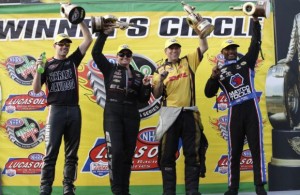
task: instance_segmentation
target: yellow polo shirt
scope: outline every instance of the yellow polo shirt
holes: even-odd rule
[[[191,106],[191,92],[190,79],[191,75],[190,73],[189,66],[195,74],[196,70],[202,59],[202,54],[199,58],[198,49],[194,52],[189,54],[180,59],[179,63],[173,64],[168,64],[159,66],[156,71],[153,75],[153,85],[155,86],[160,80],[160,74],[165,71],[165,70],[169,72],[168,76],[163,82],[166,87],[166,106],[173,107],[184,107]]]

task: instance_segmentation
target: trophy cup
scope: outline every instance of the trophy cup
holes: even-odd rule
[[[200,14],[196,14],[193,12],[195,9],[195,7],[193,7],[183,1],[181,3],[183,7],[184,10],[189,14],[186,20],[190,27],[194,29],[196,33],[201,37],[199,38],[204,38],[208,36],[214,29],[214,26],[207,21],[208,20],[203,19],[201,15]]]
[[[78,24],[84,20],[85,16],[85,11],[82,7],[68,3],[61,3],[60,13],[62,17],[63,17],[67,18],[70,23],[74,24]]]
[[[251,2],[249,2],[245,3],[242,8],[243,11],[246,15],[251,16],[253,15],[259,17],[263,17],[268,18],[270,14],[270,4],[269,0],[260,0],[255,3]]]
[[[105,26],[110,26],[114,28],[119,28],[122,30],[128,29],[130,25],[131,26],[135,25],[133,23],[129,23],[121,21],[118,20],[115,16],[111,15],[107,15],[103,16],[95,16],[97,17],[91,16],[92,32],[92,33],[97,32],[99,32],[103,30]]]

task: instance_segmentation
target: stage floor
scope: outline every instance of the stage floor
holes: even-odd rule
[[[267,195],[300,195],[300,190],[296,190],[298,191],[274,191],[268,192],[270,191],[266,192],[269,194]],[[242,195],[256,195],[256,193],[254,192],[240,192],[237,194]],[[224,193],[213,194],[203,193],[201,194],[204,195],[223,195]]]

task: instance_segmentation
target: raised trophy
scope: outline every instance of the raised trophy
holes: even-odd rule
[[[78,24],[84,20],[85,16],[85,10],[81,7],[73,4],[67,3],[61,3],[60,13],[62,17],[63,17],[67,18],[70,23],[74,24]]]
[[[244,4],[242,9],[245,14],[250,16],[254,15],[258,17],[263,17],[268,18],[270,14],[270,4],[269,0],[260,0],[255,3],[252,2],[248,2]]]
[[[118,20],[115,16],[111,15],[107,15],[103,16],[95,16],[97,17],[91,16],[92,33],[97,32],[99,32],[103,30],[105,26],[110,26],[114,28],[119,28],[122,30],[128,29],[130,25],[131,26],[135,25],[133,23],[129,23],[121,21]]]
[[[181,3],[183,7],[184,10],[188,13],[188,17],[186,18],[187,22],[191,28],[193,28],[195,31],[200,37],[200,38],[204,38],[208,36],[214,29],[214,26],[207,21],[209,20],[203,19],[201,15],[197,13],[197,14],[194,13],[195,7],[191,6],[183,1]]]
[[[247,2],[243,4],[240,6],[231,6],[229,7],[230,9],[238,11],[238,10],[242,10],[246,15],[251,16],[263,17],[268,18],[270,14],[270,1],[268,0],[260,0],[255,3],[251,2]]]

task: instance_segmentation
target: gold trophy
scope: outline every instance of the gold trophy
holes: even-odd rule
[[[249,2],[245,3],[242,8],[243,11],[246,15],[251,16],[253,15],[259,17],[263,17],[268,18],[270,13],[270,4],[269,0],[260,0],[255,3],[251,2]]]
[[[204,38],[208,36],[214,29],[214,25],[210,24],[208,20],[203,19],[201,15],[200,14],[196,14],[193,12],[195,9],[195,7],[193,7],[183,1],[181,3],[183,7],[184,10],[189,14],[186,20],[190,27],[194,29],[196,33],[201,37],[199,38]]]
[[[268,18],[270,14],[270,1],[268,0],[260,0],[255,3],[251,2],[249,2],[245,3],[239,6],[230,6],[229,8],[236,11],[243,11],[245,15],[252,16],[263,17]]]
[[[92,33],[97,32],[99,32],[103,30],[106,25],[110,26],[114,28],[119,28],[122,30],[128,29],[130,25],[131,26],[135,25],[133,23],[129,23],[121,21],[118,20],[115,16],[111,15],[107,15],[103,16],[95,16],[97,17],[91,16],[92,32]]]
[[[84,20],[85,16],[85,11],[82,7],[68,3],[61,3],[60,13],[62,17],[63,17],[67,18],[70,23],[74,24],[78,24]]]

